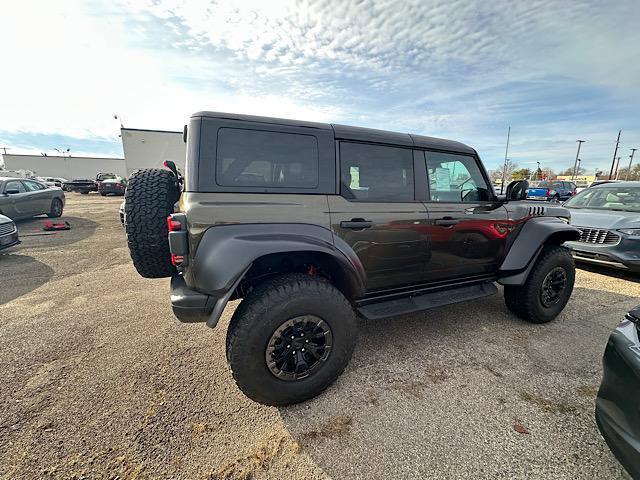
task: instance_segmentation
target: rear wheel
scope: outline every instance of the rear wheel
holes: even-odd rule
[[[254,289],[243,301],[234,314],[227,335],[227,358],[237,385],[248,397],[263,404],[280,406],[300,402],[318,395],[336,380],[346,366],[354,349],[357,333],[356,318],[351,305],[338,289],[325,280],[302,274],[290,274],[266,281]]]
[[[571,295],[575,279],[575,268],[573,259],[567,247],[553,245],[544,247],[524,285],[520,286],[504,286],[505,303],[510,310],[522,319],[535,323],[546,323],[554,319],[565,307]]]
[[[63,212],[63,204],[61,200],[55,197],[52,201],[51,205],[50,210],[46,215],[50,218],[56,218],[61,216]]]
[[[175,267],[172,265],[168,241],[167,216],[174,212],[174,205],[179,199],[180,191],[177,179],[170,170],[156,169],[144,169],[134,172],[130,178],[125,195],[125,208],[127,241],[133,263],[140,275],[147,278],[157,278],[168,277],[176,273]]]

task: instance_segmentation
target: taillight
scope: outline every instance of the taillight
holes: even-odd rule
[[[184,261],[184,256],[171,253],[171,261],[174,266],[176,266],[181,265]]]
[[[551,190],[549,189],[547,189],[546,194],[546,196],[550,196],[551,192]]]
[[[168,230],[169,232],[180,231],[182,230],[182,226],[181,222],[172,218],[172,216],[168,216],[167,219]]]

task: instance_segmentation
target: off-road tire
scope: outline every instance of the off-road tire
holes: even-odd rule
[[[349,362],[356,342],[357,332],[357,322],[352,306],[338,289],[322,278],[301,274],[288,274],[268,280],[257,286],[242,302],[235,312],[228,329],[226,343],[227,359],[237,385],[244,394],[255,401],[267,405],[282,406],[304,401],[319,394],[335,381]],[[306,378],[290,381],[280,379],[269,370],[265,357],[268,342],[278,327],[288,320],[303,315],[316,315],[330,326],[334,344],[326,361],[319,369]]]
[[[550,245],[543,248],[524,285],[520,286],[506,285],[504,289],[505,303],[509,310],[524,320],[534,323],[547,323],[557,317],[566,305],[571,295],[575,280],[575,267],[573,258],[566,247],[554,245]],[[547,274],[558,265],[566,271],[567,277],[567,282],[558,302],[547,308],[542,302],[541,297],[542,284]]]
[[[173,173],[168,170],[158,169],[142,169],[134,172],[131,176],[125,192],[126,234],[131,258],[136,269],[141,276],[147,278],[158,278],[169,277],[177,272],[171,262],[168,240],[167,216],[173,212],[175,202],[179,199],[180,191],[177,180]]]
[[[63,205],[61,200],[55,197],[52,201],[51,205],[50,210],[46,215],[50,218],[57,218],[61,216],[62,216],[63,210]],[[55,207],[59,206],[59,210]]]

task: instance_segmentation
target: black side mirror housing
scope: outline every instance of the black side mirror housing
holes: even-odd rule
[[[529,182],[526,180],[517,180],[512,182],[507,186],[506,193],[506,201],[514,201],[525,200],[527,196],[529,186]]]
[[[8,189],[4,192],[9,195],[18,194],[20,193],[20,191],[16,189]]]

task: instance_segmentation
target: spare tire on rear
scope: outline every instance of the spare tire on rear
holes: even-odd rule
[[[167,216],[174,212],[174,204],[178,201],[180,194],[178,179],[171,171],[162,169],[142,169],[134,172],[129,179],[125,194],[125,225],[129,250],[135,268],[142,277],[149,278],[158,278],[169,277],[175,274],[176,270],[171,261],[168,240]]]

